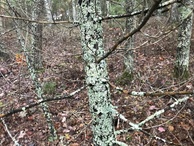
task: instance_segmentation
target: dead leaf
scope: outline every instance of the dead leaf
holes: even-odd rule
[[[84,127],[84,124],[80,124],[79,126],[80,128]]]
[[[68,140],[70,139],[70,135],[69,134],[65,134],[65,139]]]
[[[62,123],[66,122],[66,117],[63,117],[62,119]]]
[[[1,94],[0,92],[0,97],[2,97],[6,94],[3,92]]]
[[[165,129],[162,127],[158,127],[158,131],[161,132],[165,132]]]
[[[26,65],[26,61],[25,56],[24,54],[15,54],[15,59],[16,63],[24,65]]]
[[[26,111],[21,111],[19,114],[20,117],[22,118],[26,117],[27,114]]]
[[[6,68],[2,67],[0,67],[0,74],[5,75],[9,72],[8,71]]]
[[[192,126],[194,129],[194,120],[190,119],[189,122]]]
[[[186,130],[188,131],[190,128],[190,126],[189,125],[182,122],[181,123],[181,127]]]
[[[161,55],[159,58],[160,61],[163,61],[164,59]]]
[[[190,90],[193,88],[192,84],[190,82],[187,86],[186,84],[186,88]]]
[[[73,143],[71,144],[69,145],[71,146],[81,146],[77,143]]]
[[[170,126],[169,124],[168,129],[170,132],[174,131],[174,128],[171,124]]]
[[[151,111],[157,109],[159,109],[155,106],[153,105],[149,107],[150,112]]]
[[[65,133],[69,133],[71,131],[68,129],[64,129],[63,132]]]

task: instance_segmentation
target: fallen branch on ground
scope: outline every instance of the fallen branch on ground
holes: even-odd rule
[[[21,112],[34,107],[39,105],[43,103],[52,101],[59,100],[67,99],[72,97],[76,94],[83,90],[86,86],[84,86],[80,88],[73,92],[68,95],[57,96],[57,97],[45,99],[43,100],[39,100],[36,102],[32,104],[28,105],[25,106],[17,109],[14,109],[4,114],[0,114],[0,118],[7,117],[14,114]]]
[[[139,92],[126,90],[120,87],[118,87],[111,83],[109,83],[111,87],[112,87],[117,90],[120,91],[125,94],[135,96],[153,96],[151,97],[156,96],[166,96],[181,95],[190,95],[194,94],[194,90],[192,91],[178,91],[174,92],[174,91],[158,92]]]

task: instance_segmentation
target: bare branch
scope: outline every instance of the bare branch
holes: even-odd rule
[[[98,63],[109,56],[110,54],[111,56],[112,52],[114,52],[121,43],[136,33],[141,30],[141,29],[147,22],[153,13],[155,11],[162,0],[155,0],[155,2],[148,12],[147,14],[142,21],[140,25],[129,33],[127,34],[116,43],[106,54],[105,52],[105,55],[100,58],[96,61]]]
[[[2,15],[0,15],[0,17],[5,18],[19,20],[30,22],[34,23],[45,24],[59,24],[68,23],[72,23],[74,22],[66,21],[56,21],[52,22],[46,21],[42,21],[32,20],[27,18],[14,16]]]
[[[149,8],[145,8],[144,10],[141,10],[133,12],[129,14],[120,15],[112,16],[108,16],[101,19],[103,20],[118,19],[122,18],[131,17],[144,13],[145,15],[149,10]],[[156,9],[160,9],[166,7],[175,3],[180,3],[180,0],[170,0],[165,2],[164,2],[157,7]],[[166,11],[167,10],[163,11],[166,12]]]
[[[177,105],[183,103],[181,102],[185,102],[190,98],[189,96],[185,96],[185,97],[179,99],[172,104],[163,109],[162,109],[158,111],[157,111],[151,115],[149,116],[145,119],[137,124],[133,123],[128,120],[125,119],[127,118],[123,118],[126,120],[123,121],[127,122],[129,122],[127,123],[131,126],[130,128],[126,130],[122,130],[116,131],[116,134],[119,134],[128,132],[132,130],[142,130],[142,126],[149,121],[155,118],[156,117],[160,116],[162,114],[166,111],[170,109],[175,107]],[[118,111],[117,114],[119,114]],[[119,118],[121,117],[120,115]]]

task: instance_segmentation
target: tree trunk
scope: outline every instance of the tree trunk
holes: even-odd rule
[[[174,68],[175,75],[176,77],[181,78],[183,79],[188,78],[189,74],[189,60],[190,48],[191,38],[192,28],[193,18],[193,14],[191,9],[187,7],[182,5],[178,10],[179,14],[179,19],[182,23],[179,29],[178,38],[177,55],[176,54],[175,70]],[[190,5],[191,7],[191,3],[189,0],[186,5]]]
[[[106,1],[107,10],[106,8],[107,12],[106,15],[107,17],[110,13],[110,1]]]
[[[76,0],[72,0],[72,12],[73,18],[73,22],[77,22],[77,17],[76,4]]]
[[[51,1],[49,0],[44,0],[45,10],[46,10],[46,14],[48,21],[50,21],[51,23],[52,19],[51,6]],[[50,26],[51,26],[51,25],[50,24]]]
[[[3,18],[1,16],[0,21],[0,31],[4,30],[3,29]],[[1,15],[3,13],[4,5],[2,2],[2,0],[0,0],[0,4],[1,2],[0,7],[1,5],[0,11]]]
[[[101,0],[101,6],[102,12],[102,16],[107,16],[107,4],[106,0]]]
[[[43,28],[42,24],[36,23],[32,23],[32,43],[33,59],[33,65],[35,69],[39,69],[42,68],[43,65],[42,64],[43,59],[42,58],[42,32]],[[36,20],[37,21],[42,19],[43,18],[44,10],[43,12],[44,8],[44,1],[42,0],[36,0],[35,4],[34,5],[34,9],[32,11],[32,20]]]
[[[92,119],[93,121],[92,125],[93,137],[93,144],[96,146],[111,146],[116,142],[116,137],[114,131],[112,113],[112,107],[110,101],[110,91],[108,82],[108,78],[107,65],[105,60],[103,60],[99,63],[96,63],[96,60],[104,55],[105,51],[104,50],[102,32],[102,26],[101,21],[98,21],[98,16],[101,16],[100,4],[100,0],[79,0],[79,4],[81,8],[80,14],[81,32],[83,56],[85,62],[86,82],[88,86],[88,91],[90,111],[92,115]]]
[[[173,23],[177,23],[178,21],[178,5],[179,4],[176,3],[172,4],[170,11],[170,13],[169,24]]]
[[[133,78],[134,59],[134,51],[132,50],[134,46],[134,34],[132,37],[128,38],[128,39],[125,44],[125,48],[124,61],[125,69],[119,80],[119,83],[122,84],[126,84],[130,83],[130,82]],[[126,23],[125,25],[126,29],[126,33],[128,33],[134,29],[135,27],[135,21],[134,17],[129,17],[131,18],[126,18]],[[125,0],[125,12],[128,14],[134,11],[135,3],[135,1],[131,1]]]

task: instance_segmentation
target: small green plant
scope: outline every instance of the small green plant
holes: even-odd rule
[[[128,84],[126,85],[130,84],[130,83],[133,79],[133,74],[126,71],[124,72],[123,73],[119,78],[118,76],[117,83],[121,85],[125,85]]]
[[[45,82],[43,85],[43,90],[44,94],[54,94],[56,90],[56,82],[52,81],[48,81],[50,82]]]

